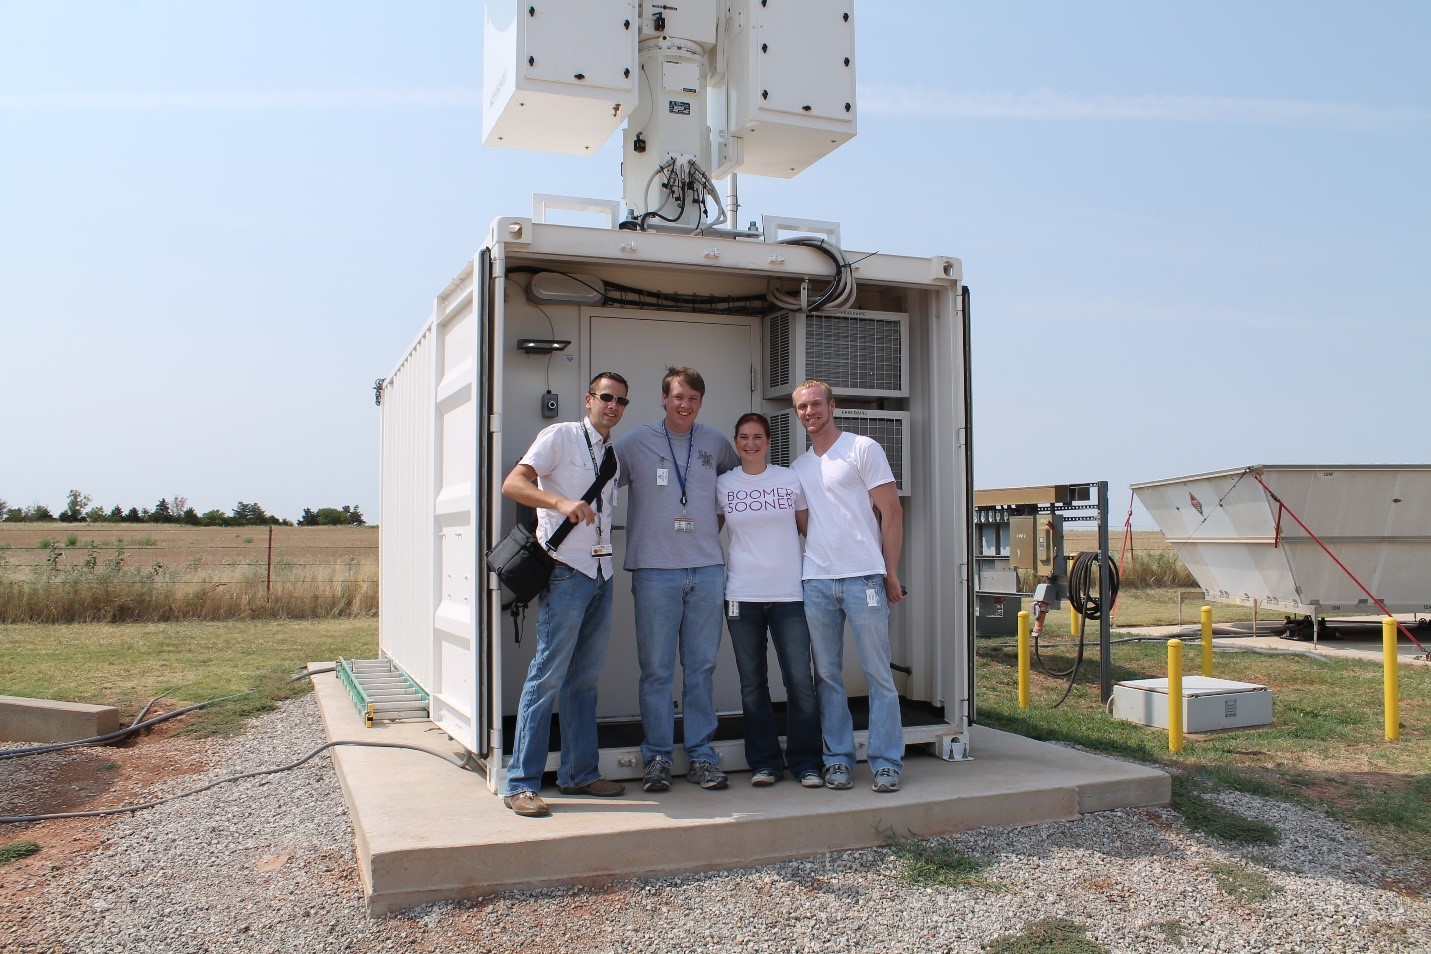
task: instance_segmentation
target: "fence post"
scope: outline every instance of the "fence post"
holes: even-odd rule
[[[266,596],[271,597],[272,569],[273,553],[273,525],[269,524],[268,529],[266,573]]]

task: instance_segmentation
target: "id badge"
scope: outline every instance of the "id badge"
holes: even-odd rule
[[[867,606],[873,608],[879,606],[879,600],[877,590],[873,587],[867,587],[866,592]]]
[[[687,516],[681,516],[674,519],[674,530],[677,532],[689,533],[694,531],[695,525],[694,519]]]
[[[656,472],[656,485],[662,487],[669,486],[669,470],[666,468],[658,468]]]
[[[740,602],[737,600],[728,600],[728,607],[727,614],[729,619],[738,619],[739,617]]]
[[[609,544],[599,544],[593,546],[591,550],[591,555],[596,558],[607,557],[613,555],[613,547]]]

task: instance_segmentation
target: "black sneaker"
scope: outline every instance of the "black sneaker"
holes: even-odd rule
[[[725,789],[728,785],[728,777],[715,763],[706,761],[697,761],[692,763],[685,778],[688,782],[699,785],[703,789],[710,790]]]
[[[671,767],[669,762],[659,758],[654,758],[646,763],[643,781],[643,791],[648,792],[664,792],[669,790],[671,786]]]

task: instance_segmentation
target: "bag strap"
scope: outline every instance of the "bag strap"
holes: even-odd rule
[[[516,645],[520,645],[522,638],[522,633],[524,621],[528,604],[519,602],[514,599],[502,605],[501,609],[512,617],[514,629],[514,641]]]
[[[608,444],[596,477],[586,492],[582,495],[581,500],[588,504],[593,502],[616,473],[617,463],[612,446]],[[576,525],[569,520],[565,520],[546,542],[546,549],[554,553]]]

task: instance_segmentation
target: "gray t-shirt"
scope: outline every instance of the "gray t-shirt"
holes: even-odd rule
[[[684,569],[724,564],[719,538],[716,504],[716,477],[740,465],[734,446],[714,429],[695,422],[689,435],[668,434],[661,421],[655,421],[623,436],[615,446],[621,465],[620,483],[628,488],[625,569]],[[676,520],[684,516],[694,523],[690,532],[676,530]],[[686,485],[687,506],[681,507],[681,477]]]

